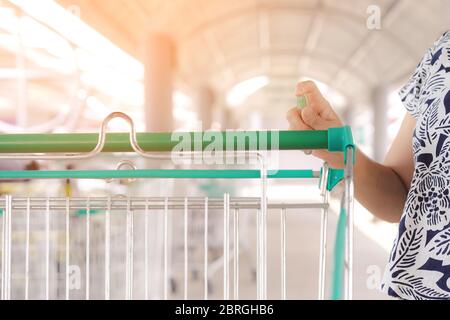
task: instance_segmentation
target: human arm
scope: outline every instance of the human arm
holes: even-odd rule
[[[412,135],[415,125],[415,119],[407,113],[401,127],[383,163],[378,163],[372,160],[357,148],[356,155],[356,160],[354,172],[355,196],[358,201],[378,218],[391,222],[398,222],[401,216],[414,169],[412,149]],[[301,110],[294,108],[287,113],[287,118],[292,130],[323,130],[333,127],[342,126],[342,122],[334,111],[329,103],[322,95],[315,84],[311,81],[307,81],[297,84],[296,95],[305,95],[309,105]],[[343,168],[343,158],[341,154],[333,153],[323,150],[314,150],[313,155],[327,161],[333,168]]]

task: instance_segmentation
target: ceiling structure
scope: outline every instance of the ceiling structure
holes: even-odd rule
[[[307,77],[317,79],[336,89],[356,105],[369,105],[370,89],[379,85],[395,84],[404,79],[412,70],[431,43],[447,28],[450,15],[449,1],[431,0],[419,1],[401,0],[234,0],[133,0],[58,0],[64,7],[79,6],[81,18],[128,52],[141,60],[142,45],[148,32],[161,31],[170,34],[176,43],[178,54],[178,77],[188,85],[207,82],[220,92],[225,92],[238,82],[260,75],[267,75],[271,81],[252,102],[263,108],[272,108],[292,101],[293,87],[298,78]],[[371,30],[367,29],[368,8],[372,5],[378,6],[381,14],[381,30]],[[252,107],[251,101],[246,105]]]
[[[171,36],[177,48],[177,86],[188,92],[199,85],[209,84],[222,98],[235,85],[250,78],[263,75],[268,77],[270,83],[248,99],[244,105],[232,110],[236,113],[257,109],[270,116],[278,113],[292,102],[294,84],[301,78],[311,78],[321,81],[342,94],[351,106],[359,108],[370,105],[371,89],[383,85],[398,85],[411,73],[425,51],[447,28],[450,15],[450,0],[244,0],[56,0],[60,5],[80,15],[82,20],[138,60],[144,61],[143,52],[146,37],[153,32],[164,32]],[[380,30],[370,30],[367,26],[367,19],[373,12],[373,8],[380,10],[381,26]]]

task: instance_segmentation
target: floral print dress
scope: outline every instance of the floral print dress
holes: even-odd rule
[[[450,299],[450,149],[450,31],[448,31],[429,49],[418,66],[413,76],[401,90],[400,95],[407,110],[417,120],[413,138],[413,154],[415,169],[400,223],[398,234],[393,246],[382,287],[388,295],[403,299]]]

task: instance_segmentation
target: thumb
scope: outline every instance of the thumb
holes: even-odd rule
[[[315,110],[310,107],[307,107],[303,109],[301,113],[302,119],[307,125],[316,130],[323,130],[328,129],[331,125],[330,123],[318,114]]]

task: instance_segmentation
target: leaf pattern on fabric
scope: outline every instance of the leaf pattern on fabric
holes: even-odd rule
[[[450,299],[450,138],[450,32],[446,32],[427,52],[417,67],[412,77],[400,91],[400,97],[406,109],[417,120],[412,139],[413,155],[415,167],[411,184],[407,197],[397,237],[394,242],[386,272],[383,288],[388,294],[405,299]]]
[[[424,283],[424,278],[413,275],[404,270],[402,270],[400,274],[396,278],[392,280],[392,283],[396,285],[397,289],[400,294],[399,296],[407,296],[412,298],[416,300],[446,300],[450,298],[450,294],[438,288],[437,289],[428,287]]]
[[[405,268],[408,268],[414,265],[418,254],[421,247],[421,243],[423,236],[422,229],[407,229],[401,236],[400,240],[396,243],[395,257],[394,255],[391,267],[391,271],[394,271],[396,268],[401,270]]]
[[[442,260],[444,264],[450,264],[450,227],[441,231],[434,236],[428,243],[426,248],[429,253],[430,251],[432,258]]]

